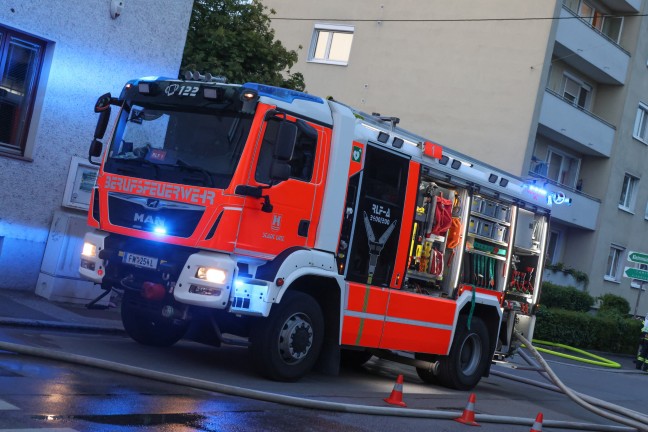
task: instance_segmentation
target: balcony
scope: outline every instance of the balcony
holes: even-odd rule
[[[551,218],[569,226],[589,230],[595,230],[601,204],[600,200],[582,193],[582,192],[559,184],[543,177],[533,172],[529,172],[530,177],[540,182],[544,182],[544,188],[551,194],[557,194],[571,200],[571,204],[552,204],[551,213]]]
[[[567,101],[553,91],[546,89],[542,103],[539,119],[538,133],[547,137],[581,154],[602,157],[610,157],[611,151],[615,136],[616,128],[593,114]]]
[[[641,0],[602,0],[602,3],[609,7],[611,9],[615,11],[626,13],[638,13],[641,8]]]
[[[600,83],[614,85],[623,85],[626,79],[630,58],[630,54],[613,41],[595,29],[564,6],[561,10],[554,49],[554,55],[573,67]]]

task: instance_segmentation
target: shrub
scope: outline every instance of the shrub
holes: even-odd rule
[[[549,263],[545,265],[545,268],[554,271],[559,271],[572,276],[577,282],[581,282],[585,284],[586,287],[589,283],[589,278],[587,273],[565,266],[563,263],[549,264]]]
[[[593,349],[599,351],[632,354],[636,354],[637,347],[642,325],[641,321],[623,317],[618,314],[605,314],[594,316],[587,313],[555,308],[551,309],[544,307],[538,311],[534,334],[534,338],[564,344],[583,349]]]
[[[553,284],[549,282],[542,283],[541,304],[549,308],[558,308],[567,310],[588,312],[594,303],[594,298],[585,292],[582,292],[573,287],[567,287]]]
[[[630,306],[628,302],[625,298],[612,294],[607,293],[599,297],[601,302],[599,310],[599,314],[612,314],[624,316],[624,317],[628,315],[630,311]]]

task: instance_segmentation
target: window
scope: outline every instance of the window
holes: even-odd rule
[[[580,166],[580,159],[575,158],[565,153],[555,149],[550,149],[548,153],[547,160],[546,177],[558,183],[572,188],[575,187],[579,172]]]
[[[7,154],[19,156],[24,156],[27,136],[39,76],[43,61],[45,42],[9,29],[0,26],[0,154]]]
[[[563,77],[563,98],[574,105],[586,110],[589,109],[590,102],[590,98],[592,91],[592,86],[575,77],[565,74]]]
[[[560,231],[554,230],[550,230],[549,240],[546,253],[547,257],[547,261],[552,264],[556,264],[558,261],[558,250],[559,244],[561,237]]]
[[[583,0],[564,0],[563,4],[574,13],[593,28],[610,39],[615,43],[619,43],[623,21],[623,16],[614,16],[610,13],[594,6],[588,2]]]
[[[299,118],[296,122],[298,130],[296,138],[296,143],[291,157],[288,162],[290,166],[290,178],[293,179],[307,182],[311,181],[313,173],[318,134],[316,129]],[[289,120],[271,119],[267,122],[255,175],[255,180],[260,183],[271,184],[270,173],[272,168],[274,149],[279,136],[279,130],[281,122]]]
[[[639,179],[629,174],[625,174],[621,193],[619,203],[619,208],[624,210],[631,211],[634,207],[636,196],[636,190],[638,183]]]
[[[607,262],[606,273],[604,277],[606,280],[617,281],[619,280],[619,268],[621,260],[621,257],[625,249],[624,248],[612,245],[610,248],[609,254]]]
[[[648,144],[648,137],[647,133],[648,123],[648,105],[640,103],[637,111],[633,133],[633,137],[647,144]]]
[[[348,64],[353,37],[354,26],[332,25],[322,25],[316,24],[314,30],[309,57],[309,61],[341,65]]]

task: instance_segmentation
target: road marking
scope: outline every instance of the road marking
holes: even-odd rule
[[[19,408],[1,399],[0,400],[0,411],[5,410],[18,410]]]

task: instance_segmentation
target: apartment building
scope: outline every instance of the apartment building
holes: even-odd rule
[[[572,202],[553,206],[548,260],[586,273],[589,278],[587,289],[594,297],[609,292],[626,298],[638,315],[648,313],[648,295],[640,296],[641,282],[624,277],[625,266],[646,268],[646,264],[628,262],[629,251],[648,252],[648,18],[644,17],[647,5],[641,0],[558,0],[548,1],[464,0],[403,0],[367,1],[263,0],[264,4],[276,11],[271,20],[278,39],[301,54],[299,62],[292,70],[304,73],[308,92],[334,98],[365,111],[400,117],[400,125],[453,149],[520,176]]]
[[[98,97],[107,92],[118,96],[127,80],[155,74],[177,77],[194,0],[89,0],[77,1],[55,0],[2,0],[0,7],[0,288],[34,290],[34,286],[51,288],[54,284],[66,290],[78,283],[78,262],[83,235],[88,229],[85,222],[90,195],[97,169],[86,160],[97,121],[93,108]]]

